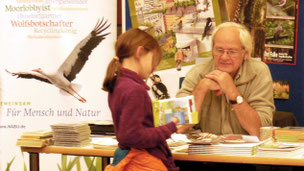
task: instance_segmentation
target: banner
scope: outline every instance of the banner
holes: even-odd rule
[[[97,0],[1,0],[0,5],[0,17],[1,21],[0,34],[1,57],[0,70],[0,139],[0,170],[24,170],[24,162],[28,168],[28,155],[22,153],[16,143],[22,132],[46,129],[50,129],[50,124],[61,123],[73,123],[83,121],[111,120],[111,115],[107,103],[107,93],[101,90],[102,84],[108,63],[114,55],[114,42],[116,38],[116,6],[117,1]],[[40,170],[58,170],[57,164],[61,165],[61,161],[53,160],[52,155],[45,156],[41,155]],[[46,75],[39,73],[42,69]],[[102,35],[99,39],[93,37]],[[45,81],[48,75],[49,80]]]
[[[150,33],[159,43],[163,52],[163,58],[154,75],[147,83],[151,86],[152,92],[150,91],[151,98],[159,99],[171,97],[175,97],[176,94],[185,75],[192,66],[211,57],[211,33],[215,28],[217,23],[219,23],[224,19],[220,14],[220,3],[216,0],[205,0],[173,1],[160,1],[156,2],[140,1],[127,0],[130,12],[130,18],[132,22],[132,27],[137,27]],[[161,96],[164,94],[168,94],[165,96]]]
[[[296,65],[297,46],[297,30],[298,8],[299,0],[272,1],[268,0],[267,1],[266,25],[266,29],[265,44],[264,52],[263,61],[267,63],[279,64]]]

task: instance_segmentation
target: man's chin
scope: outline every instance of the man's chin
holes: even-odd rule
[[[220,71],[230,73],[232,71],[230,69],[226,68],[216,68]]]

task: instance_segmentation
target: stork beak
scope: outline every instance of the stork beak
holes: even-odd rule
[[[38,69],[34,69],[31,71],[37,72],[40,70]]]

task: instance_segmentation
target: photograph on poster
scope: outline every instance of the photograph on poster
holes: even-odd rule
[[[294,37],[295,25],[294,20],[283,20],[267,19],[266,22],[266,35],[265,44],[282,45],[283,47],[286,46],[293,46],[294,44]]]
[[[283,80],[274,80],[273,83],[273,89],[274,99],[289,99],[290,96],[289,91],[290,93],[290,88],[289,81]]]
[[[182,66],[194,64],[196,62],[197,58],[210,57],[211,53],[211,40],[210,36],[215,26],[213,7],[212,0],[200,0],[178,1],[177,2],[171,1],[161,1],[150,3],[146,1],[129,1],[130,13],[132,22],[132,26],[145,30],[151,34],[157,39],[161,46],[164,54],[163,59],[157,70],[162,70],[174,68],[178,71],[182,70]]]
[[[295,19],[296,11],[296,0],[267,0],[267,12],[266,14],[267,18],[275,18],[280,19],[278,18],[289,19]]]
[[[297,14],[296,10],[297,0],[267,0],[267,9],[265,26],[266,26],[265,44],[263,60],[264,62],[269,63],[287,64],[296,65],[296,51],[295,47],[296,41],[296,14]]]

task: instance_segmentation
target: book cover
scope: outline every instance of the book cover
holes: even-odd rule
[[[51,137],[53,134],[52,130],[48,129],[44,129],[46,130],[39,130],[35,131],[23,132],[21,136],[23,138],[42,138]]]
[[[47,138],[22,138],[22,137],[17,139],[17,144],[16,144],[17,146],[26,147],[44,147],[48,145],[52,145],[53,143],[53,139],[49,137]]]
[[[265,143],[258,147],[258,150],[256,156],[261,157],[281,157],[285,158],[292,157],[301,157],[303,152],[303,147],[302,143],[289,143],[279,142],[269,141]]]
[[[198,122],[198,113],[195,108],[194,96],[185,96],[187,97],[174,98],[158,100],[155,100],[152,102],[153,106],[154,124],[156,127],[159,126],[164,125],[170,122],[171,122],[174,117],[179,119],[179,123],[177,124],[197,124]]]
[[[255,143],[227,143],[229,144],[223,143],[213,144],[209,145],[195,144],[190,144],[188,149],[188,153],[191,154],[209,154],[237,156],[251,156],[256,154],[259,146],[264,143],[262,142],[257,142]]]
[[[299,128],[290,128],[286,127],[288,128],[282,128],[274,130],[273,137],[277,142],[304,142],[304,130]]]
[[[113,137],[115,136],[104,136],[106,137],[101,137],[93,138],[91,143],[93,144],[93,148],[101,149],[105,149],[114,150],[117,148],[118,148],[118,142],[116,138]]]

